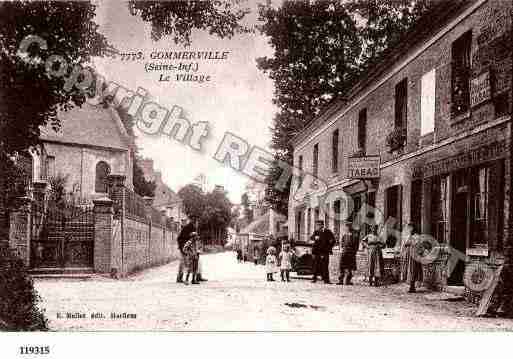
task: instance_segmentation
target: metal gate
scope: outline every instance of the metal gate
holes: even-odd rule
[[[94,216],[92,207],[80,206],[51,202],[34,204],[32,211],[31,250],[31,267],[36,268],[92,268],[94,257]]]

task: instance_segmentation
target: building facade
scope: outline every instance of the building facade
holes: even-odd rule
[[[153,206],[161,211],[163,211],[168,218],[175,222],[181,223],[181,221],[188,218],[184,209],[183,201],[175,191],[174,191],[163,181],[161,172],[154,169],[154,161],[151,159],[142,159],[137,162],[143,171],[146,180],[154,182],[155,186]]]
[[[465,272],[470,263],[483,262],[496,266],[503,261],[503,246],[507,233],[509,175],[509,133],[512,71],[511,54],[511,3],[498,0],[442,2],[434,7],[386,58],[362,77],[345,100],[335,103],[311,123],[293,139],[294,165],[303,174],[294,178],[289,203],[289,236],[304,240],[312,233],[314,220],[323,218],[338,237],[345,231],[344,220],[353,219],[364,203],[378,210],[386,224],[387,233],[400,233],[408,223],[415,223],[424,234],[429,234],[440,244],[457,250],[464,255],[450,275],[442,263],[436,281],[442,286],[463,284]],[[362,180],[348,174],[348,162],[361,156],[379,156],[379,178]],[[402,235],[387,236],[386,243],[389,253],[398,255]],[[367,228],[361,226],[360,236],[365,235]]]
[[[86,102],[81,106],[58,114],[61,125],[58,131],[53,130],[50,125],[41,129],[41,146],[39,151],[33,151],[33,173],[32,177],[34,182],[49,181],[53,178],[60,177],[65,178],[65,191],[74,194],[78,197],[88,200],[105,197],[107,192],[107,176],[112,174],[123,175],[126,179],[125,183],[128,188],[133,189],[133,162],[134,144],[133,139],[127,132],[116,111],[112,107],[94,106]]]

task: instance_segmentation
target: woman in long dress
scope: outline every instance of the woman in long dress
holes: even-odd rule
[[[416,281],[422,282],[423,278],[423,271],[421,262],[418,260],[423,248],[421,245],[421,240],[416,227],[413,223],[408,224],[409,230],[409,234],[403,244],[401,252],[402,264],[401,279],[409,284],[409,293],[416,293]]]
[[[380,285],[380,281],[384,276],[384,261],[382,251],[384,244],[383,242],[377,234],[377,226],[373,225],[371,229],[370,233],[362,240],[364,244],[368,249],[368,270],[369,284],[370,286],[375,285],[376,287]]]

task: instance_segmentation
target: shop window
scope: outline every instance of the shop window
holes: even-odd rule
[[[432,186],[432,210],[433,230],[433,234],[436,240],[440,243],[448,243],[448,217],[449,211],[448,188],[448,176],[438,176],[433,179]]]
[[[410,222],[414,224],[418,231],[422,230],[421,229],[421,220],[422,198],[422,180],[413,180],[411,186],[410,209]]]
[[[333,132],[332,139],[332,172],[337,174],[338,170],[338,161],[339,141],[339,130],[337,129]]]
[[[435,102],[436,74],[436,70],[432,68],[432,70],[423,75],[421,79],[421,136],[426,135],[434,131],[435,107]]]
[[[452,45],[452,113],[454,117],[465,113],[470,110],[470,87],[471,65],[471,54],[472,32],[468,31],[457,39]]]
[[[325,225],[326,228],[330,228],[329,223],[330,225],[330,219],[329,215],[330,211],[330,206],[328,202],[325,207],[324,219]]]
[[[397,185],[387,188],[385,191],[385,207],[386,229],[386,245],[389,249],[395,247],[397,243],[400,238],[395,234],[401,232],[402,228],[402,185]]]
[[[367,124],[367,111],[366,109],[362,109],[359,113],[358,122],[358,148],[365,154],[366,146]]]
[[[488,167],[481,167],[472,170],[472,186],[471,221],[470,242],[470,247],[482,246],[488,244],[488,221],[489,215],[488,211],[489,201],[489,191],[490,171]]]
[[[334,232],[335,238],[339,239],[340,237],[341,217],[341,204],[340,200],[336,200],[333,204],[334,220]]]
[[[316,179],[318,176],[318,169],[319,151],[319,145],[318,143],[314,145],[313,150],[313,174]]]
[[[110,167],[106,162],[102,161],[100,161],[96,166],[96,172],[95,170],[96,175],[95,182],[95,192],[100,193],[106,193],[107,191],[107,177],[110,173]]]

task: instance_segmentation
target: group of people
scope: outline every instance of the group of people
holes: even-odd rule
[[[200,256],[201,249],[199,235],[195,230],[192,221],[184,224],[177,240],[181,256],[177,277],[177,282],[187,284],[198,284],[202,281],[207,281],[202,275]],[[401,251],[401,280],[409,283],[409,293],[416,292],[416,282],[422,281],[422,267],[420,259],[423,255],[424,248],[418,230],[414,224],[409,224],[407,235],[402,244]],[[313,244],[312,248],[313,264],[313,282],[317,281],[318,275],[326,284],[331,284],[329,273],[329,259],[336,241],[334,234],[324,226],[324,222],[320,220],[316,222],[316,228],[311,237]],[[357,269],[356,256],[360,245],[359,232],[354,229],[352,223],[346,222],[347,231],[340,240],[340,252],[338,285],[352,285],[353,272]],[[372,225],[369,232],[362,240],[363,247],[367,248],[368,260],[368,278],[370,286],[380,286],[384,276],[384,262],[382,250],[385,246],[385,242],[378,232],[378,226]],[[290,275],[294,254],[289,244],[285,242],[280,253],[276,257],[276,249],[273,245],[267,249],[266,264],[267,281],[274,281],[273,274],[280,272],[282,281],[290,282]],[[237,256],[240,262],[242,259],[242,252],[237,251]]]
[[[270,246],[267,250],[266,263],[266,267],[267,281],[274,281],[273,275],[279,271],[281,276],[281,281],[285,282],[290,282],[290,272],[292,268],[292,262],[294,254],[291,249],[289,244],[284,244],[280,253],[278,257],[276,255],[276,249],[274,246]]]
[[[403,239],[401,250],[401,280],[409,283],[409,293],[416,292],[416,283],[422,281],[422,266],[420,260],[424,250],[418,230],[414,224],[409,224],[406,238]],[[312,250],[313,260],[313,276],[312,281],[316,282],[319,274],[325,283],[330,284],[329,271],[329,260],[332,249],[336,242],[334,235],[329,229],[324,227],[324,222],[320,220],[315,223],[316,228],[311,237],[313,244]],[[360,233],[353,228],[352,222],[346,221],[347,231],[340,240],[339,274],[338,285],[352,285],[353,271],[357,270],[357,262],[356,257],[360,244]],[[362,239],[362,246],[367,249],[368,261],[368,278],[370,286],[380,286],[384,277],[384,262],[382,249],[386,246],[382,236],[378,234],[378,225],[371,225],[369,233]]]
[[[191,284],[198,284],[202,281],[207,281],[202,276],[200,257],[201,247],[200,238],[197,232],[196,232],[192,221],[182,221],[182,228],[177,239],[179,249],[181,257],[180,259],[176,283],[183,283],[188,286],[189,282],[191,278]],[[183,279],[185,271],[185,280]]]

